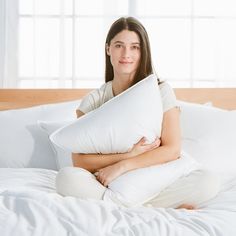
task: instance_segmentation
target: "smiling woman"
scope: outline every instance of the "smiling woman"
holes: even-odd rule
[[[135,19],[131,17],[127,18],[121,18],[114,22],[111,27],[109,31],[106,39],[106,43],[105,54],[106,62],[105,81],[108,82],[113,80],[114,83],[116,83],[117,79],[115,79],[119,74],[127,77],[128,73],[133,79],[128,79],[130,83],[129,85],[133,85],[144,78],[153,73],[150,45],[148,34],[142,24]],[[118,70],[122,69],[124,70],[123,72]]]
[[[140,55],[141,57],[140,49],[140,41],[138,36],[135,32],[127,30],[124,30],[119,33],[111,40],[110,44],[106,44],[107,55],[110,57],[110,61],[114,70],[114,74],[113,83],[118,83],[116,82],[119,81],[123,79],[127,81],[128,79],[129,83],[129,87],[133,82],[133,78],[140,63]],[[119,91],[112,91],[116,94],[115,95],[119,93]],[[116,77],[120,77],[119,80],[118,81]],[[114,87],[116,87],[115,84]]]
[[[105,200],[107,187],[128,172],[169,162],[174,161],[184,156],[181,150],[180,114],[178,104],[173,90],[168,83],[159,81],[157,77],[153,73],[153,69],[148,35],[143,25],[136,19],[132,17],[121,17],[112,24],[106,39],[105,48],[106,58],[105,83],[98,89],[92,91],[83,98],[77,111],[78,122],[86,120],[87,116],[92,117],[93,121],[97,121],[102,118],[97,111],[101,108],[107,107],[106,105],[121,99],[127,99],[123,105],[132,102],[129,91],[135,91],[138,85],[143,85],[141,92],[135,96],[134,104],[129,109],[128,114],[132,114],[136,108],[143,116],[143,121],[153,116],[144,111],[151,104],[159,108],[160,116],[161,135],[155,135],[153,140],[145,140],[143,131],[138,132],[138,137],[133,140],[130,149],[122,153],[112,152],[96,153],[92,152],[78,153],[73,153],[73,163],[76,168],[61,169],[58,174],[56,182],[57,190],[59,194],[80,197],[91,197]],[[184,207],[190,209],[196,207],[199,203],[215,196],[219,189],[219,178],[204,170],[194,171],[187,177],[181,179],[180,182],[174,183],[171,187],[171,191],[163,191],[160,195],[162,200],[157,196],[151,204],[161,207]],[[115,114],[115,117],[121,117],[122,122],[117,124],[112,123],[115,119],[110,118],[107,123],[117,126],[124,130],[124,134],[115,141],[124,141],[127,135],[131,136],[125,128],[129,121],[131,124],[137,122],[136,118],[142,115],[138,114],[124,118],[122,115],[122,109],[114,105],[107,113],[106,118],[111,114]],[[86,190],[82,187],[80,183],[84,183],[84,174],[87,170],[90,181],[86,181]],[[146,90],[145,85],[150,75],[154,83]],[[104,137],[115,136],[114,126],[109,134],[104,130]],[[146,185],[152,184],[155,186],[156,181],[160,183],[160,179],[155,179],[153,183],[148,182]],[[159,123],[155,120],[153,130],[157,127]],[[144,122],[138,122],[145,131]],[[91,111],[95,111],[82,118],[81,116]],[[93,135],[88,127],[87,135]],[[151,99],[147,103],[143,102],[147,98]],[[143,193],[149,189],[142,189]],[[72,129],[74,134],[77,129]],[[185,196],[192,196],[189,199]],[[155,97],[159,93],[159,98]],[[137,127],[133,132],[137,132]],[[72,138],[74,141],[78,138]],[[96,145],[92,142],[96,149]],[[104,104],[109,101],[110,103]]]

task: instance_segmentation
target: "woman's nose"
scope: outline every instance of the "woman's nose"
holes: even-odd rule
[[[122,52],[122,56],[125,57],[129,57],[130,56],[130,52],[129,48],[127,48],[125,47]]]

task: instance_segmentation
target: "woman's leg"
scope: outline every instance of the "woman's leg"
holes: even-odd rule
[[[174,183],[161,192],[159,195],[148,202],[144,204],[145,206],[156,207],[185,208],[185,206],[192,205],[195,209],[201,203],[210,199],[216,196],[219,191],[220,187],[220,180],[219,176],[206,170],[197,170],[192,172],[188,175],[179,179]]]
[[[58,173],[56,177],[56,192],[64,196],[71,196],[81,198],[89,198],[98,199],[98,200],[102,199],[104,193],[106,189],[99,181],[97,181],[96,177],[88,171],[82,168],[74,167],[66,167],[61,169]]]

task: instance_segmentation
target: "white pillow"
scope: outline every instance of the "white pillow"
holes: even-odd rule
[[[182,152],[181,154],[181,158],[164,164],[152,166],[145,168],[141,168],[136,170],[130,171],[120,176],[110,183],[104,195],[104,200],[114,202],[120,205],[123,205],[128,207],[141,205],[146,202],[154,198],[163,190],[168,186],[175,182],[179,178],[188,175],[192,171],[200,168],[200,165],[192,158],[186,153]]]
[[[58,169],[56,163],[53,151],[48,141],[48,136],[39,127],[37,123],[38,120],[55,120],[59,118],[63,120],[75,118],[76,116],[75,109],[80,105],[80,100],[73,101],[39,106],[22,109],[4,111],[0,111],[0,167],[7,167],[16,168],[29,167],[53,169]]]
[[[192,103],[182,102],[180,103],[181,115],[182,145],[182,149],[186,151],[206,168],[217,173],[218,173],[227,179],[227,176],[233,175],[236,176],[236,115],[236,111],[228,111],[221,109]]]
[[[160,137],[162,124],[163,112],[161,97],[156,77],[152,75],[136,84],[110,100],[98,108],[84,115],[71,124],[56,131],[50,137],[53,143],[64,149],[74,153],[101,153],[105,154],[110,153],[123,153],[127,151],[144,136],[147,138],[147,143],[151,143],[158,137]]]
[[[53,132],[62,127],[72,122],[72,120],[67,120],[65,121],[38,121],[38,125],[45,131],[48,136],[48,140],[53,149],[54,150],[57,163],[58,169],[60,169],[67,166],[73,166],[72,159],[72,153],[68,151],[64,150],[53,143],[51,141],[49,138],[49,137]]]
[[[156,77],[152,75],[141,81],[127,90],[107,102],[97,109],[81,117],[74,122],[59,129],[50,136],[51,140],[57,145],[71,152],[80,153],[118,153],[126,152],[145,135],[149,143],[153,142],[157,136],[160,137],[163,116],[162,101]],[[131,171],[119,177],[111,183],[104,197],[112,201],[116,201],[128,206],[139,205],[156,196],[162,190],[180,177],[196,168],[196,162],[192,159],[183,157],[175,162]],[[157,183],[151,184],[155,178]]]

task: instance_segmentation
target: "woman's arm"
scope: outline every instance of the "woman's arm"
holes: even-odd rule
[[[122,163],[127,171],[144,167],[160,164],[174,160],[176,160],[180,155],[181,147],[181,143],[180,120],[180,114],[179,108],[173,108],[168,111],[164,113],[162,126],[161,143],[162,144],[160,147],[149,152],[146,152],[138,156],[133,159],[124,160]]]
[[[97,172],[100,169],[116,163],[131,157],[129,153],[113,154],[85,154],[73,153],[72,156],[73,166],[76,167],[80,167],[85,169],[93,173]]]
[[[180,113],[179,108],[172,108],[164,113],[162,126],[161,143],[162,144],[160,147],[148,152],[142,154],[135,157],[124,160],[121,163],[124,167],[125,172],[131,170],[154,165],[165,163],[170,161],[175,160],[180,157],[181,147],[181,141],[180,118]]]
[[[161,146],[152,150],[143,153],[125,160],[116,163],[110,166],[100,169],[97,174],[97,178],[104,186],[108,186],[108,184],[118,177],[126,172],[136,169],[164,163],[175,160],[180,156],[181,146],[181,134],[180,130],[179,109],[177,108],[173,108],[164,113],[162,127],[161,142]]]
[[[146,152],[152,150],[160,145],[160,140],[156,139],[153,143],[149,144],[145,144],[145,140],[141,139],[138,143],[134,145],[134,147],[130,152],[117,154],[87,154],[73,153],[72,156],[73,166],[78,167],[84,168],[92,173],[94,173],[103,168],[112,165],[116,163],[127,159],[138,155],[141,153]],[[76,111],[78,118],[85,114],[79,110]]]
[[[115,154],[88,154],[72,153],[72,158],[73,166],[76,167],[80,167],[85,169],[93,173],[97,171],[102,168],[106,167],[106,166],[114,164],[122,160],[124,160],[130,157],[130,155],[129,153]],[[78,118],[84,115],[86,113],[84,113],[78,109],[76,111],[77,118]]]

